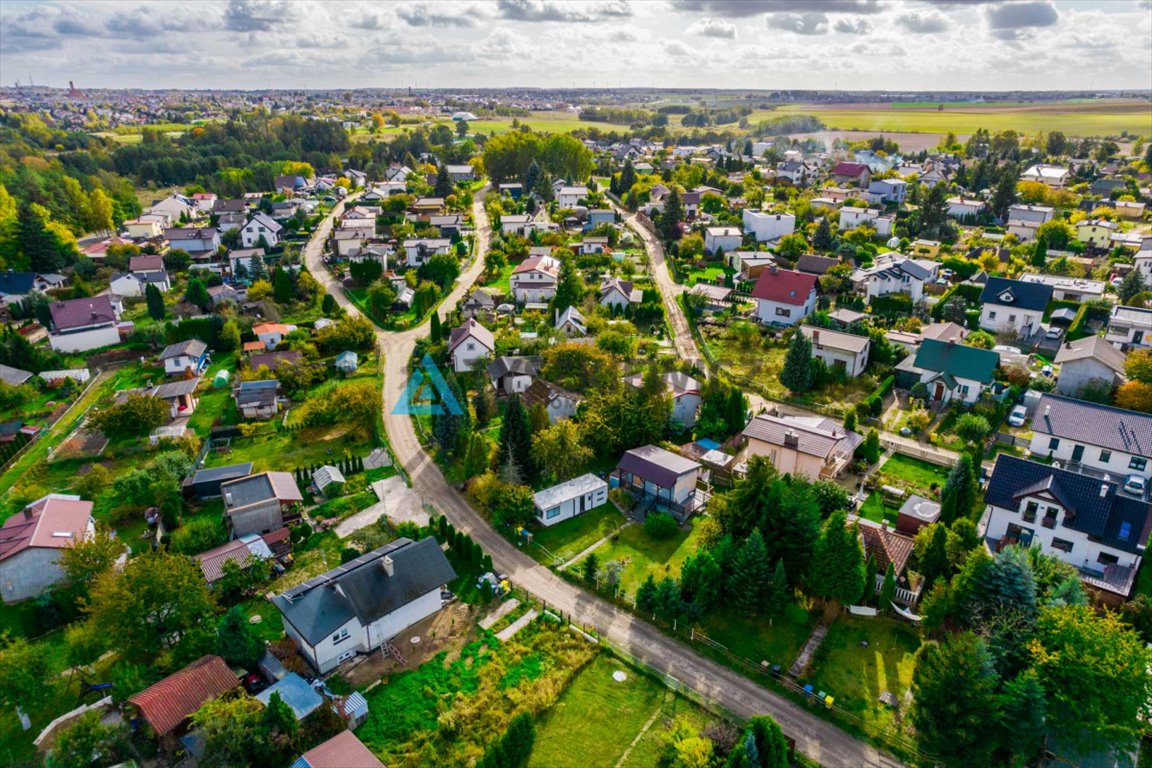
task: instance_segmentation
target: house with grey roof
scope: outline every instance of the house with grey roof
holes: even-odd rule
[[[856,269],[851,276],[854,289],[864,294],[869,300],[894,294],[907,294],[916,303],[923,298],[924,286],[937,278],[939,263],[934,261],[921,259],[909,259],[898,253],[888,253],[877,257],[874,264],[868,267]]]
[[[10,386],[19,386],[25,383],[34,376],[32,373],[24,370],[0,364],[0,381],[2,381]]]
[[[478,322],[474,318],[470,318],[458,327],[451,329],[448,340],[447,353],[455,372],[459,373],[471,370],[475,362],[491,355],[495,350],[495,341],[493,333]]]
[[[269,419],[274,417],[279,410],[279,390],[280,384],[277,379],[262,380],[241,382],[234,393],[236,404],[241,416],[246,419]]]
[[[986,544],[994,551],[1013,545],[1036,548],[1077,568],[1083,582],[1107,600],[1114,601],[1130,595],[1152,527],[1152,507],[1143,496],[1127,492],[1118,478],[1094,476],[1000,453],[985,491],[986,521],[984,532]]]
[[[833,371],[843,371],[846,376],[852,378],[862,375],[867,367],[870,350],[870,337],[811,326],[803,326],[799,329],[812,343],[812,356],[821,360]]]
[[[1053,288],[1049,285],[997,277],[989,277],[979,299],[981,305],[980,328],[993,333],[1013,333],[1023,337],[1033,335],[1040,327],[1043,315],[1053,296]]]
[[[1116,306],[1112,309],[1105,335],[1107,341],[1122,350],[1127,350],[1135,348],[1152,348],[1152,309],[1124,306]]]
[[[509,356],[501,356],[496,358],[488,364],[486,369],[490,380],[497,394],[510,394],[523,392],[530,386],[539,372],[542,362],[541,357]]]
[[[655,445],[646,445],[626,451],[609,477],[611,487],[620,487],[634,495],[637,501],[632,513],[641,518],[653,509],[666,510],[683,523],[692,513],[702,510],[711,494],[697,487],[703,465]]]
[[[300,519],[299,505],[303,502],[303,497],[291,473],[271,471],[221,483],[220,488],[224,501],[224,519],[233,538],[253,533],[262,535],[282,528]]]
[[[246,477],[251,474],[253,466],[251,461],[218,467],[200,469],[185,479],[182,486],[184,495],[190,498],[202,500],[222,497],[221,487],[222,483]]]
[[[1056,390],[1060,394],[1076,397],[1089,388],[1109,392],[1125,380],[1125,354],[1099,336],[1090,336],[1076,341],[1066,341],[1059,350],[1054,361],[1059,367]]]
[[[52,328],[49,337],[50,346],[54,351],[68,353],[81,352],[118,344],[120,339],[117,323],[119,319],[119,313],[108,294],[49,303]]]
[[[672,421],[689,428],[695,426],[699,409],[702,403],[702,396],[703,386],[698,380],[686,374],[676,371],[661,375],[667,392],[671,397],[673,402]],[[638,389],[643,388],[643,374],[639,373],[623,379],[626,383]]]
[[[1127,410],[1053,394],[1044,393],[1038,401],[1031,425],[1033,434],[1030,446],[1031,455],[1049,458],[1071,468],[1084,467],[1118,477],[1133,474],[1152,480],[1152,415]]]
[[[386,646],[401,632],[437,612],[442,606],[440,590],[457,576],[435,539],[429,537],[418,541],[402,538],[350,561],[271,599],[282,615],[286,633],[296,642],[302,655],[319,674],[325,674],[360,653],[368,653]]]
[[[763,456],[783,474],[794,474],[814,481],[838,477],[852,460],[855,450],[864,441],[860,435],[846,429],[834,420],[824,417],[798,417],[770,413],[754,416],[741,434],[746,442],[744,457]]]
[[[534,496],[534,510],[537,521],[542,525],[547,527],[579,515],[607,503],[608,485],[605,481],[594,474],[588,473],[537,492]]]
[[[207,345],[198,339],[190,339],[184,341],[168,345],[162,352],[159,358],[163,365],[167,376],[185,375],[189,370],[194,375],[200,375],[208,363]]]

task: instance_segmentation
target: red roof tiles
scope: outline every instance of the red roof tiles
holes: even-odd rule
[[[127,700],[138,707],[143,717],[158,735],[166,734],[194,713],[206,702],[238,686],[236,676],[221,657],[214,655],[207,655],[132,697]]]
[[[791,305],[801,306],[805,304],[812,290],[816,287],[818,280],[817,276],[788,270],[776,270],[766,269],[760,275],[750,295],[752,298],[768,300]]]

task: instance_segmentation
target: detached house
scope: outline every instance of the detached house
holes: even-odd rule
[[[172,376],[201,375],[208,363],[207,345],[198,339],[191,339],[186,341],[168,345],[162,352],[159,359],[163,363],[166,375]]]
[[[279,381],[275,379],[247,381],[241,383],[234,393],[237,408],[242,418],[247,419],[272,419],[279,411]]]
[[[758,242],[765,242],[774,241],[795,232],[795,215],[788,213],[757,211],[745,208],[742,212],[742,218],[744,230],[755,237]],[[730,253],[733,249],[725,247],[725,253]]]
[[[907,182],[897,178],[884,178],[886,179],[873,180],[869,183],[865,198],[869,203],[878,204],[886,204],[890,203],[901,204],[905,201],[907,190]]]
[[[815,275],[769,267],[761,273],[750,295],[757,303],[756,316],[761,323],[769,324],[794,325],[813,312],[816,304],[818,279]]]
[[[960,219],[977,216],[986,209],[986,205],[983,201],[976,199],[965,199],[961,197],[953,197],[947,199],[947,215],[953,218]]]
[[[434,256],[449,253],[452,244],[449,238],[417,238],[406,240],[403,245],[406,256],[406,262],[409,267],[417,267],[421,266]]]
[[[980,296],[981,312],[979,324],[982,329],[994,333],[1015,333],[1021,336],[1030,336],[1039,330],[1043,314],[1052,298],[1053,290],[1052,286],[990,276]]]
[[[1085,467],[1120,478],[1133,473],[1152,480],[1152,415],[1046,393],[1039,400],[1032,421],[1033,438],[1030,447],[1031,455],[1053,459],[1070,468]]]
[[[135,273],[131,272],[114,275],[110,282],[109,289],[112,294],[122,297],[140,297],[145,295],[147,286],[154,285],[162,294],[167,292],[172,288],[166,271],[159,272]]]
[[[291,473],[270,471],[222,483],[220,487],[225,507],[224,518],[232,538],[239,538],[249,534],[268,534],[300,519],[299,507],[303,498]]]
[[[682,522],[692,514],[702,509],[709,498],[709,493],[697,488],[703,465],[654,445],[647,445],[627,451],[610,475],[609,482],[612,487],[620,487],[634,495],[641,510],[665,509]]]
[[[934,261],[922,259],[909,259],[897,253],[890,253],[879,256],[871,266],[854,270],[851,276],[854,289],[862,293],[870,300],[895,294],[907,294],[915,303],[923,299],[925,286],[937,279],[939,263]]]
[[[1094,219],[1092,220],[1083,220],[1076,225],[1076,240],[1092,248],[1105,249],[1111,247],[1111,238],[1119,229],[1116,223],[1103,219]]]
[[[709,227],[705,230],[704,247],[706,252],[713,255],[719,251],[728,252],[739,249],[742,242],[742,234],[739,228],[733,227]]]
[[[1152,508],[1144,498],[1124,491],[1121,483],[1002,454],[997,459],[983,498],[987,506],[986,542],[994,551],[1013,544],[1037,548],[1077,568],[1084,583],[1098,591],[1105,600],[1114,604],[1131,593],[1152,526]]]
[[[588,196],[588,190],[586,186],[561,186],[556,193],[556,202],[560,208],[573,208],[577,206],[581,200]]]
[[[688,428],[693,427],[696,423],[698,411],[702,402],[702,386],[700,382],[688,375],[678,372],[671,372],[662,375],[666,390],[672,398],[673,403],[672,420]],[[638,389],[643,387],[643,374],[637,374],[623,379],[626,383]]]
[[[1152,348],[1152,309],[1123,306],[1115,306],[1112,310],[1104,339],[1123,350],[1131,348]]]
[[[276,221],[270,216],[262,212],[257,212],[250,217],[241,230],[241,240],[244,248],[252,248],[257,246],[262,237],[269,248],[274,248],[279,244],[283,230],[283,225]]]
[[[873,228],[878,236],[887,236],[891,234],[892,226],[895,219],[891,216],[884,216],[879,209],[844,206],[840,211],[838,227],[840,231],[865,226]]]
[[[852,460],[855,450],[864,441],[862,436],[825,417],[800,417],[766,414],[753,417],[741,434],[746,441],[746,454],[764,456],[783,474],[794,474],[814,481],[836,478]]]
[[[584,401],[584,397],[537,377],[522,393],[522,399],[526,408],[530,409],[538,403],[543,405],[548,415],[550,423],[571,418],[576,415],[579,405]]]
[[[643,292],[634,286],[632,282],[613,277],[608,277],[601,283],[599,303],[604,306],[608,306],[618,310],[631,305],[637,305],[641,303],[643,298]]]
[[[954,339],[943,341],[935,339],[924,339],[916,353],[907,357],[896,367],[897,383],[901,388],[908,389],[921,382],[927,385],[929,399],[945,404],[954,399],[968,404],[976,402],[984,391],[993,385],[995,372],[1000,363],[1000,355],[996,352],[956,343]]]
[[[540,491],[534,495],[534,505],[535,517],[540,524],[547,527],[579,515],[587,511],[606,504],[608,500],[608,484],[594,474],[588,473]]]
[[[52,349],[59,352],[70,353],[81,352],[117,344],[121,341],[117,326],[119,314],[108,295],[92,297],[49,303],[52,326],[49,341]]]
[[[530,386],[539,372],[541,364],[541,359],[537,357],[524,357],[502,356],[496,358],[487,365],[486,369],[490,380],[497,394],[505,394],[522,393]]]
[[[288,335],[297,330],[295,325],[279,323],[260,323],[252,327],[252,332],[260,341],[264,343],[266,349],[275,349],[284,339]]]
[[[1036,164],[1027,168],[1021,175],[1021,181],[1038,181],[1052,188],[1063,188],[1071,177],[1070,171],[1066,168],[1044,164]]]
[[[1056,391],[1060,394],[1077,397],[1087,388],[1110,390],[1125,380],[1125,355],[1101,336],[1091,336],[1075,341],[1065,342],[1057,354],[1054,361],[1059,367]]]
[[[832,168],[831,173],[832,180],[836,184],[843,184],[852,183],[862,188],[868,188],[871,177],[871,173],[867,165],[862,163],[841,162]]]
[[[812,356],[822,360],[834,371],[843,371],[847,377],[854,378],[863,374],[867,366],[870,349],[870,337],[846,333],[829,329],[804,325],[799,329],[812,343]]]
[[[65,575],[58,563],[61,550],[77,542],[91,538],[95,533],[95,524],[92,516],[93,502],[81,500],[80,496],[53,493],[32,502],[5,520],[0,527],[0,597],[6,604],[38,596],[65,580]]]
[[[559,260],[551,256],[540,256],[526,259],[514,269],[510,278],[510,290],[515,300],[520,303],[549,302],[555,294],[561,264]]]
[[[455,372],[459,373],[472,370],[476,361],[491,356],[495,350],[495,342],[493,333],[473,318],[450,331],[447,353]]]
[[[404,537],[352,560],[272,599],[283,618],[285,631],[297,644],[302,654],[318,674],[325,674],[359,653],[368,653],[387,646],[399,633],[440,610],[442,606],[441,589],[457,577],[435,538],[430,537],[415,542]]]
[[[206,227],[204,228],[172,228],[164,231],[164,238],[168,241],[170,249],[181,249],[186,251],[195,259],[206,259],[216,252],[221,244],[219,231],[215,228]]]

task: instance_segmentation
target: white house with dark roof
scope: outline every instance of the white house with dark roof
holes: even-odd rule
[[[486,368],[490,380],[495,390],[499,394],[521,393],[528,389],[538,374],[541,364],[541,357],[500,356],[491,361]]]
[[[4,521],[0,528],[0,597],[6,604],[38,596],[64,580],[65,575],[58,563],[61,550],[70,546],[75,542],[91,538],[95,533],[95,524],[92,516],[93,502],[81,500],[80,496],[53,493],[32,502]]]
[[[560,208],[573,208],[577,206],[580,200],[588,197],[588,190],[586,186],[561,186],[556,193],[556,202]]]
[[[53,350],[66,353],[80,352],[118,344],[120,340],[117,324],[119,315],[108,294],[50,303],[49,309],[53,326],[48,340]]]
[[[986,504],[984,534],[987,545],[994,551],[1013,544],[1034,547],[1077,568],[1083,581],[1091,587],[1121,597],[1130,595],[1152,527],[1152,508],[1144,497],[1126,492],[1116,477],[1105,479],[1000,453],[985,490],[984,500]]]
[[[852,334],[829,329],[804,325],[799,329],[812,343],[812,356],[825,362],[830,369],[843,371],[848,378],[855,378],[863,374],[867,366],[870,350],[870,337]]]
[[[537,492],[534,496],[534,505],[535,517],[540,524],[547,527],[577,516],[587,511],[606,504],[608,499],[608,484],[594,474],[588,473]]]
[[[471,371],[477,361],[491,356],[495,350],[495,341],[493,333],[474,319],[470,318],[461,325],[451,330],[448,338],[447,354],[455,372]]]
[[[271,599],[281,614],[286,634],[295,641],[302,655],[319,674],[325,674],[358,654],[385,648],[399,633],[442,609],[441,589],[456,578],[456,573],[435,539],[430,537],[416,541],[403,538],[360,556]]]
[[[621,309],[630,305],[636,305],[641,303],[643,299],[643,291],[635,287],[633,282],[614,277],[608,277],[600,284],[600,294],[599,303],[603,306],[608,306],[617,309]]]
[[[221,483],[220,488],[225,507],[224,518],[232,538],[240,537],[250,534],[267,534],[280,529],[300,519],[299,505],[304,500],[291,473],[271,471]]]
[[[1055,460],[1066,466],[1082,466],[1120,478],[1133,473],[1152,480],[1152,415],[1113,407],[1053,394],[1044,393],[1037,404],[1032,421],[1031,455]]]
[[[173,376],[183,376],[190,371],[192,375],[198,375],[202,373],[208,362],[207,345],[198,339],[190,339],[185,341],[168,345],[162,352],[159,359],[163,363],[166,375]]]
[[[674,371],[661,375],[666,390],[671,397],[673,403],[672,420],[689,429],[695,425],[700,407],[702,403],[702,385],[698,380],[686,374]],[[624,382],[638,389],[643,387],[643,373],[625,377]]]
[[[989,277],[980,297],[981,311],[979,324],[982,329],[994,333],[1014,333],[1025,336],[1035,333],[1040,327],[1043,315],[1053,295],[1052,286],[997,277]]]
[[[276,221],[270,216],[262,212],[255,212],[247,221],[241,229],[241,240],[244,248],[252,248],[257,246],[262,237],[269,248],[274,248],[279,244],[283,230],[283,225]]]
[[[415,238],[406,240],[403,245],[406,256],[406,262],[409,267],[417,267],[421,266],[434,256],[449,253],[452,244],[449,238]]]
[[[1104,339],[1123,350],[1131,348],[1152,348],[1152,309],[1123,306],[1114,306],[1112,310]]]
[[[855,269],[851,276],[854,289],[862,293],[870,300],[894,294],[906,294],[916,303],[923,298],[925,285],[935,280],[938,274],[939,262],[921,259],[910,259],[898,253],[892,252],[878,256],[871,266]]]
[[[217,251],[221,244],[219,229],[206,227],[204,228],[172,228],[164,230],[164,238],[168,241],[170,249],[180,249],[186,251],[195,258],[204,259]]]
[[[522,397],[525,407],[530,409],[537,404],[543,405],[551,423],[574,417],[579,406],[585,399],[582,395],[570,391],[537,377],[522,393]]]

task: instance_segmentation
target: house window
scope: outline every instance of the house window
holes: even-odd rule
[[[474,351],[475,347],[474,343],[470,342],[467,345],[467,350],[470,351]]]
[[[1038,509],[1038,503],[1034,501],[1029,501],[1026,506],[1023,515],[1024,522],[1034,523]]]
[[[349,638],[350,634],[348,628],[343,628],[332,636],[332,642],[334,645],[344,641]]]
[[[1118,564],[1118,556],[1108,553],[1102,552],[1098,554],[1097,563],[1107,566],[1108,565],[1114,565]]]
[[[1054,538],[1051,545],[1053,549],[1067,553],[1072,553],[1074,545],[1073,542],[1058,538]]]
[[[1117,538],[1122,541],[1128,541],[1130,538],[1132,530],[1132,526],[1131,522],[1125,521],[1120,524],[1117,535]]]
[[[1049,442],[1049,450],[1053,451],[1058,450],[1061,441],[1057,438],[1051,438]]]
[[[988,316],[989,320],[995,320],[996,318],[996,314],[998,314],[994,311],[989,311],[989,312]]]
[[[1129,466],[1130,469],[1138,471],[1144,471],[1147,467],[1147,459],[1142,457],[1134,457],[1130,459]]]
[[[781,308],[777,307],[775,311],[776,316],[786,317],[790,317],[791,313],[790,309]]]
[[[559,506],[551,508],[547,511],[546,516],[547,519],[554,519],[560,515],[560,510]]]
[[[1009,318],[1009,323],[1011,324],[1015,324],[1016,322],[1016,315],[1010,313]]]
[[[968,385],[960,385],[958,389],[961,395],[966,396],[969,394],[969,389]]]
[[[1105,450],[1101,449],[1099,457],[1099,461],[1102,463],[1106,463],[1110,462],[1111,456],[1112,454],[1110,450]]]

